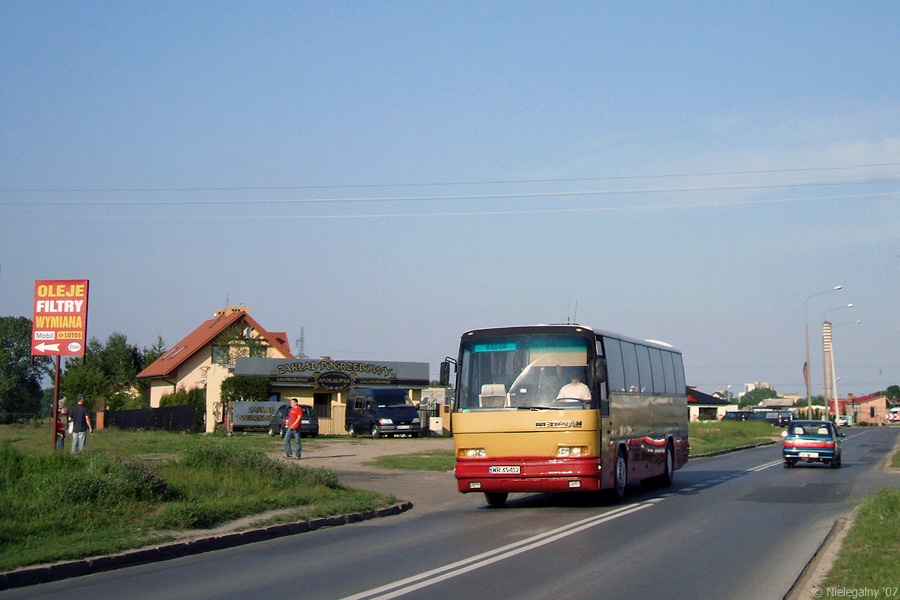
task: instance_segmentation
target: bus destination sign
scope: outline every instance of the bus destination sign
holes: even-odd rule
[[[37,280],[35,284],[33,329],[32,338],[32,356],[83,356],[85,352],[88,305],[88,280]]]

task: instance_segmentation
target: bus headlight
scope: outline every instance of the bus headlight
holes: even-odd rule
[[[384,425],[392,425],[393,423],[392,419],[388,418],[379,418],[378,420],[379,424]]]
[[[486,457],[486,453],[485,449],[481,448],[463,448],[458,450],[457,456],[460,458],[482,458]]]
[[[588,454],[588,448],[585,446],[559,446],[557,452],[557,457],[563,458],[572,457],[577,457],[584,456]]]

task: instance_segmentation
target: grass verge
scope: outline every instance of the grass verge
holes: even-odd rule
[[[689,436],[692,456],[768,442],[780,440],[783,429],[774,426],[766,422],[756,421],[706,421],[708,422],[690,423],[689,428]]]
[[[898,582],[895,557],[900,553],[900,529],[897,525],[900,521],[900,491],[883,489],[864,501],[859,508],[851,528],[843,542],[839,556],[825,580],[820,587],[824,589],[896,589]]]
[[[91,437],[88,451],[78,455],[35,448],[31,437],[50,438],[43,430],[27,426],[13,431],[7,426],[0,442],[0,571],[31,565],[111,553],[166,541],[187,530],[206,529],[223,522],[282,509],[269,523],[294,521],[380,508],[397,501],[391,496],[342,487],[334,470],[309,468],[269,458],[256,446],[272,447],[273,441],[263,436],[222,438],[151,432],[120,432],[109,429]]]

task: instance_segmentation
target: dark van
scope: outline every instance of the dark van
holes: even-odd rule
[[[374,437],[405,434],[417,438],[421,430],[418,410],[412,403],[404,390],[399,388],[358,388],[350,391],[347,402],[345,425],[350,436],[355,437],[360,434],[370,434]]]

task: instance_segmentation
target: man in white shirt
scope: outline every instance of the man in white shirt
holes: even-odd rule
[[[571,382],[563,386],[560,390],[556,400],[569,399],[574,399],[586,401],[591,401],[591,393],[589,387],[580,381],[579,377],[576,375],[571,378]]]

